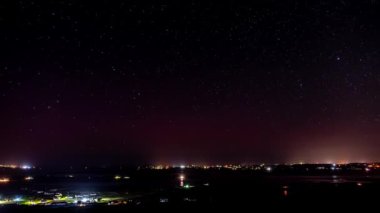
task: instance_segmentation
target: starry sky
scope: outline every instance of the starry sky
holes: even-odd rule
[[[28,162],[41,164],[197,163],[249,162],[343,162],[380,160],[380,93],[380,2],[376,0],[327,0],[313,1],[291,0],[257,0],[246,3],[234,1],[156,1],[99,0],[89,1],[63,0],[46,1],[30,0],[16,0],[0,2],[0,162]]]

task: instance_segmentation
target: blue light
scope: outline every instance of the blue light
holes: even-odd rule
[[[18,202],[22,201],[22,197],[18,196],[16,196],[13,200],[14,202]]]
[[[32,168],[30,165],[25,165],[27,164],[23,165],[22,164],[21,169],[28,170]]]

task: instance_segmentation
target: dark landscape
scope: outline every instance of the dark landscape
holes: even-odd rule
[[[193,210],[251,209],[274,210],[301,210],[305,207],[316,209],[330,208],[345,209],[353,208],[368,209],[377,202],[377,194],[380,189],[380,164],[328,164],[261,165],[242,166],[238,165],[194,166],[168,166],[163,168],[156,166],[147,166],[135,168],[85,168],[50,170],[35,168],[27,170],[2,169],[2,173],[8,173],[9,182],[0,184],[0,211],[59,211],[87,211],[94,212],[109,211],[114,212],[152,210],[182,211]]]

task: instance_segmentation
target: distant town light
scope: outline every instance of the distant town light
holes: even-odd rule
[[[0,178],[0,183],[6,183],[10,182],[10,179],[8,178]]]
[[[184,174],[180,174],[179,178],[180,182],[180,184],[179,182],[180,187],[184,187],[185,174],[184,176]]]
[[[18,202],[22,201],[22,198],[20,196],[16,196],[13,200],[14,202]]]
[[[31,176],[28,176],[23,179],[26,181],[30,181],[35,179]]]
[[[160,198],[160,203],[166,203],[170,200],[168,198]]]
[[[4,165],[2,164],[1,163],[0,168],[10,168],[14,169],[18,168],[18,166],[13,164],[8,164]]]
[[[179,178],[182,182],[185,178],[185,175],[181,174],[179,177]]]
[[[23,165],[19,168],[26,170],[28,170],[32,168],[30,165]]]
[[[270,167],[266,167],[266,171],[269,172],[273,171],[272,170],[272,168]]]
[[[120,180],[122,177],[119,175],[117,175],[113,178],[116,180]]]
[[[182,169],[185,169],[187,167],[184,165],[180,165],[181,170]]]

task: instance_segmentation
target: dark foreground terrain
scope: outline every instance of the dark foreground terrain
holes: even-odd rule
[[[245,210],[251,212],[260,212],[273,210],[286,211],[303,211],[356,210],[360,211],[377,208],[380,191],[380,177],[377,172],[359,171],[311,171],[307,170],[299,171],[284,171],[274,170],[268,171],[213,169],[186,169],[174,168],[161,170],[146,169],[140,170],[99,171],[73,172],[69,175],[64,172],[45,174],[45,171],[27,171],[34,177],[32,181],[22,181],[21,176],[27,174],[15,172],[12,177],[14,181],[0,185],[0,199],[2,203],[0,207],[0,212],[114,212],[161,211],[235,210]]]

